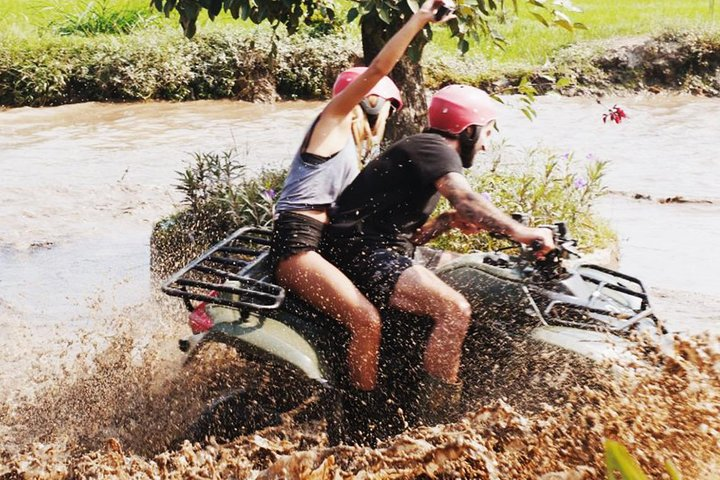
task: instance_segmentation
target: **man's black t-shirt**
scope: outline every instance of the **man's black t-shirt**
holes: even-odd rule
[[[444,138],[437,134],[423,133],[408,137],[393,144],[382,154],[367,165],[339,197],[330,211],[331,225],[326,229],[332,243],[337,245],[339,240],[346,239],[351,242],[355,239],[367,245],[406,247],[414,231],[425,223],[437,205],[440,195],[435,186],[436,180],[451,172],[462,173],[463,169],[459,154],[448,146]]]

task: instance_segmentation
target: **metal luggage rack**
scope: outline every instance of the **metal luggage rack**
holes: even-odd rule
[[[265,310],[278,308],[284,300],[285,292],[283,288],[275,284],[253,278],[245,274],[252,262],[261,260],[270,245],[271,231],[264,229],[249,227],[239,229],[206,251],[168,279],[162,286],[162,291],[169,295],[182,298],[187,308],[192,311],[195,307],[191,301],[197,301],[237,308],[261,309]]]

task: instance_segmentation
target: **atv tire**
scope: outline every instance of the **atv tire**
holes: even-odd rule
[[[257,401],[257,395],[247,391],[237,390],[228,393],[217,399],[204,411],[193,425],[188,430],[185,436],[188,441],[204,443],[213,435],[218,442],[226,443],[241,435],[246,435],[264,428],[277,425],[281,423],[280,413],[267,408]]]

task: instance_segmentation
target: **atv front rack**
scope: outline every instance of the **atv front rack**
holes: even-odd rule
[[[169,295],[182,298],[189,310],[193,310],[192,300],[231,307],[269,310],[278,308],[283,302],[285,295],[284,289],[277,285],[251,277],[243,273],[252,262],[261,260],[270,245],[271,232],[265,229],[246,227],[238,230],[209,249],[171,277],[162,286],[162,291]]]

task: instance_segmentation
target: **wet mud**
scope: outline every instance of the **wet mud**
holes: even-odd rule
[[[671,353],[646,345],[637,349],[638,362],[626,365],[598,365],[531,343],[516,345],[512,361],[502,365],[487,364],[481,357],[471,367],[476,375],[470,386],[464,414],[458,422],[414,428],[380,442],[377,447],[329,446],[323,419],[309,421],[301,415],[284,415],[281,424],[226,442],[183,443],[184,430],[211,400],[226,391],[280,380],[267,377],[260,366],[247,362],[229,347],[213,343],[191,360],[163,358],[156,352],[137,363],[131,338],[115,338],[95,361],[89,373],[72,375],[38,394],[36,402],[12,409],[5,404],[0,412],[3,425],[13,425],[12,440],[1,451],[0,478],[302,478],[306,479],[371,478],[604,479],[603,441],[608,437],[624,443],[652,478],[661,478],[664,461],[671,460],[687,478],[714,479],[720,460],[720,339],[706,336],[675,340]]]

